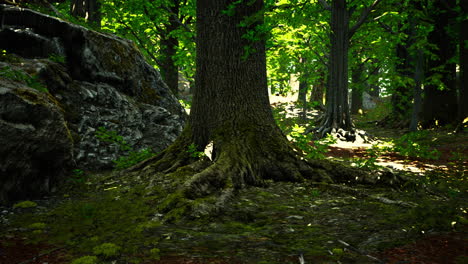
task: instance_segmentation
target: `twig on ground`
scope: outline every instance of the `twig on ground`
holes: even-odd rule
[[[357,190],[343,185],[333,184],[326,185],[333,189],[337,190],[358,196],[359,197],[363,197],[373,199],[385,204],[389,204],[396,205],[408,208],[412,208],[417,207],[417,204],[411,202],[407,202],[396,200],[392,200],[384,197],[380,197],[378,196],[365,193],[361,190]]]
[[[368,254],[357,248],[352,246],[344,241],[338,239],[338,242],[342,244],[348,249],[355,252],[367,257],[379,263],[385,264],[385,262],[379,259]]]

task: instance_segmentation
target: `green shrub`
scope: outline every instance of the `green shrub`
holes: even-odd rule
[[[392,150],[404,156],[411,157],[429,159],[438,159],[440,156],[440,152],[435,149],[430,147],[430,137],[428,131],[417,131],[408,133],[393,141],[394,146]]]
[[[96,264],[98,263],[97,258],[96,256],[85,256],[81,257],[72,261],[71,264]]]
[[[320,140],[314,140],[313,135],[311,134],[304,134],[305,128],[296,124],[295,124],[290,135],[289,135],[296,147],[303,151],[306,158],[311,159],[321,159],[326,158],[324,154],[328,151],[328,147],[333,144],[336,143],[336,139],[335,139],[330,135]]]
[[[49,60],[53,61],[54,62],[64,64],[65,62],[65,58],[66,57],[62,56],[56,54],[52,54],[49,56]]]
[[[198,150],[198,146],[193,143],[189,145],[187,150],[186,152],[190,153],[190,156],[194,158],[200,158],[206,155],[204,154],[206,153],[199,151]]]
[[[369,170],[374,170],[382,168],[383,167],[377,164],[376,164],[378,157],[381,156],[385,149],[381,147],[377,144],[373,144],[372,147],[366,150],[366,157],[364,158],[357,158],[353,159],[353,165],[356,167]]]
[[[121,135],[119,135],[116,131],[108,130],[104,127],[100,126],[102,127],[98,127],[98,129],[95,133],[95,135],[99,140],[110,143],[114,143],[118,145],[122,151],[131,150],[131,148]]]
[[[21,71],[12,69],[11,67],[7,66],[6,66],[1,69],[0,70],[0,77],[11,80],[25,83],[28,86],[41,92],[48,92],[47,88],[40,82],[38,77],[36,76],[31,76]]]
[[[112,162],[116,165],[116,169],[125,169],[130,167],[156,155],[156,153],[152,152],[149,148],[145,148],[138,151],[131,151],[126,155],[120,157]]]
[[[100,245],[93,248],[93,253],[97,255],[101,256],[104,258],[109,258],[116,257],[119,253],[121,249],[120,247],[112,243],[104,243]]]
[[[24,201],[14,204],[13,208],[27,208],[36,207],[37,205],[38,204],[32,201]]]
[[[150,251],[150,257],[156,260],[159,260],[160,258],[160,249],[158,248],[152,248]]]
[[[126,155],[124,155],[113,161],[115,165],[116,169],[125,169],[130,167],[142,161],[152,157],[152,156],[157,155],[151,149],[147,148],[136,151],[130,151],[132,149],[130,145],[124,140],[123,136],[119,135],[116,131],[112,131],[108,130],[104,127],[99,127],[95,134],[98,139],[105,142],[114,143],[118,145],[122,151],[129,151]]]
[[[34,223],[28,226],[29,228],[39,230],[44,229],[46,228],[46,224],[45,223],[37,222],[39,223]]]

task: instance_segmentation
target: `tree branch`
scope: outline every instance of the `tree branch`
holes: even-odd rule
[[[353,27],[352,26],[349,32],[349,38],[353,38],[352,37],[360,26],[365,22],[369,14],[381,1],[382,0],[375,0],[373,4],[363,10],[359,19]]]

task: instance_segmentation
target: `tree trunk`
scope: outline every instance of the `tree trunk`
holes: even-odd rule
[[[401,128],[405,128],[409,127],[409,122],[412,105],[411,103],[413,94],[412,93],[413,90],[408,83],[410,79],[414,77],[412,63],[412,59],[410,56],[408,51],[411,45],[410,41],[408,39],[403,43],[396,46],[396,55],[398,59],[396,67],[396,71],[399,76],[400,81],[395,84],[396,87],[392,94],[391,100],[392,112],[385,119],[380,122],[380,125],[388,127]],[[411,36],[412,32],[406,31],[409,37]]]
[[[72,16],[84,18],[87,22],[96,27],[100,28],[101,21],[100,6],[98,0],[72,0],[71,3],[70,9],[70,13]]]
[[[347,131],[353,131],[353,126],[351,121],[348,100],[348,60],[349,38],[349,14],[346,5],[346,0],[333,0],[331,8],[332,13],[331,18],[331,43],[330,62],[329,85],[326,96],[326,108],[325,115],[319,128],[318,133],[323,136],[328,133],[333,132],[341,128]]]
[[[306,63],[307,63],[305,58],[301,58],[300,61],[301,62],[303,71],[299,79],[299,85],[298,98],[297,102],[301,104],[302,110],[300,116],[303,121],[307,121],[307,113],[308,109],[307,104],[307,94],[309,86],[309,78],[310,74],[309,73],[306,69]]]
[[[433,59],[428,61],[429,75],[436,76],[440,76],[440,80],[443,85],[443,91],[439,84],[430,84],[425,86],[424,91],[423,114],[422,123],[424,127],[433,127],[439,125],[444,125],[454,123],[457,118],[456,72],[456,65],[450,61],[455,54],[456,46],[450,35],[447,31],[447,27],[451,24],[451,14],[439,0],[434,2],[437,9],[437,15],[435,19],[434,29],[429,36],[429,41],[437,46],[433,52],[437,55],[437,59]],[[455,2],[453,0],[447,2]]]
[[[359,110],[363,108],[363,91],[364,91],[362,78],[364,69],[364,65],[362,64],[357,65],[352,71],[352,85],[351,106],[351,113],[354,114],[358,114]]]
[[[459,53],[460,59],[459,63],[460,67],[459,88],[459,103],[458,118],[461,122],[468,117],[468,54],[468,17],[467,19],[468,11],[468,1],[460,1],[461,11],[461,17],[464,18],[461,22],[459,26]]]
[[[276,124],[270,107],[267,88],[265,46],[263,39],[253,42],[242,37],[246,32],[253,29],[262,22],[262,17],[257,15],[264,5],[262,0],[235,3],[234,13],[229,15],[222,11],[228,9],[233,0],[197,0],[197,58],[196,81],[190,119],[183,132],[172,145],[157,156],[131,168],[145,175],[157,175],[158,171],[175,181],[175,191],[164,200],[158,208],[164,214],[166,220],[177,220],[177,216],[209,214],[222,208],[235,191],[248,185],[264,186],[265,180],[286,181],[301,181],[307,178],[316,181],[332,181],[332,177],[336,182],[365,181],[369,179],[369,175],[361,171],[328,161],[318,161],[306,160],[296,151]],[[209,143],[213,143],[213,153],[210,161],[206,157],[199,160],[192,155],[194,146],[202,152]],[[239,27],[240,22],[247,17],[259,19],[247,27]],[[245,46],[252,52],[246,57]]]
[[[424,79],[424,59],[423,50],[419,49],[415,57],[415,73],[414,77],[415,83],[413,95],[414,100],[413,105],[412,114],[409,129],[411,131],[417,131],[419,123],[419,117],[421,112],[422,104],[422,83]]]
[[[325,73],[322,69],[315,73],[319,75],[319,76],[314,83],[311,93],[309,101],[311,102],[315,102],[315,103],[319,108],[323,108],[323,102],[325,89],[326,83],[326,78]]]
[[[180,6],[179,0],[172,1],[174,5],[169,8],[172,14],[169,14],[169,22],[165,25],[165,29],[161,36],[161,52],[159,69],[163,79],[175,96],[179,95],[178,94],[178,68],[175,63],[174,57],[176,54],[179,43],[177,38],[172,34],[179,26],[176,20],[177,19],[176,15],[178,15]]]

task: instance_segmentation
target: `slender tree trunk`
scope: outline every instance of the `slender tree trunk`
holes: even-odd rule
[[[330,62],[329,85],[326,96],[326,108],[325,115],[318,131],[322,136],[328,133],[333,132],[341,128],[347,131],[352,131],[353,127],[350,116],[348,101],[348,60],[349,38],[349,16],[346,4],[346,0],[333,0],[331,8],[332,12],[331,19],[331,43]]]
[[[409,125],[410,115],[412,107],[412,102],[413,90],[408,83],[409,79],[412,79],[414,76],[412,64],[412,59],[410,56],[408,51],[411,44],[410,40],[408,39],[403,43],[396,46],[396,55],[398,59],[396,67],[396,71],[399,76],[400,82],[397,82],[395,90],[393,91],[391,99],[392,111],[385,119],[381,121],[381,125],[388,127],[407,128]],[[412,33],[408,30],[407,33],[410,37]]]
[[[70,13],[72,16],[79,17],[83,18],[91,24],[99,28],[100,28],[101,21],[100,6],[98,0],[72,0],[71,3],[70,9]]]
[[[352,70],[352,85],[351,106],[351,112],[352,114],[356,114],[360,111],[359,110],[363,108],[363,90],[364,92],[363,86],[362,75],[363,77],[364,65],[360,64]]]
[[[309,101],[311,102],[315,102],[317,103],[319,108],[323,108],[323,103],[324,95],[326,84],[326,78],[325,73],[323,70],[319,70],[317,73],[319,76],[315,82],[312,89]]]
[[[369,86],[368,84],[368,88],[367,90],[369,94],[370,95],[376,98],[380,97],[380,88],[378,85],[374,84],[370,84]],[[372,71],[371,73],[371,69],[367,69],[367,73],[370,75],[373,75],[377,76],[379,75],[380,67],[376,69],[372,69]],[[371,78],[370,76],[368,77]]]
[[[459,88],[459,100],[458,119],[461,121],[468,117],[468,54],[468,15],[468,1],[460,1],[461,11],[461,17],[465,18],[461,22],[459,26],[459,53],[460,59],[459,63],[460,67]]]
[[[298,98],[297,102],[301,104],[302,110],[300,114],[301,120],[306,121],[307,119],[307,113],[308,109],[307,104],[307,93],[309,89],[309,78],[310,74],[309,73],[306,69],[306,63],[307,63],[305,58],[301,58],[300,61],[301,62],[303,71],[299,79],[299,85]]]
[[[179,26],[176,20],[178,18],[174,16],[179,14],[180,5],[179,0],[172,1],[174,5],[169,8],[172,14],[169,15],[169,21],[165,26],[165,30],[161,37],[161,50],[160,63],[159,68],[163,79],[175,96],[179,95],[178,94],[178,68],[176,65],[174,58],[176,54],[179,43],[177,38],[172,34]]]
[[[433,52],[437,55],[437,59],[433,59],[428,61],[429,75],[436,76],[440,76],[440,80],[443,84],[443,90],[440,89],[440,85],[432,84],[426,85],[424,90],[423,114],[422,121],[423,127],[432,127],[438,125],[444,125],[455,122],[457,118],[456,72],[456,64],[449,61],[455,56],[456,45],[447,31],[447,27],[451,24],[450,12],[445,7],[441,1],[434,1],[437,8],[437,16],[435,19],[434,29],[429,36],[429,41],[437,46]],[[449,0],[450,4],[455,0]]]
[[[411,131],[417,131],[418,129],[419,122],[422,105],[422,84],[424,77],[424,56],[422,50],[418,50],[416,55],[415,62],[415,73],[414,77],[415,83],[413,95],[414,100],[413,105],[412,114],[409,129]]]

